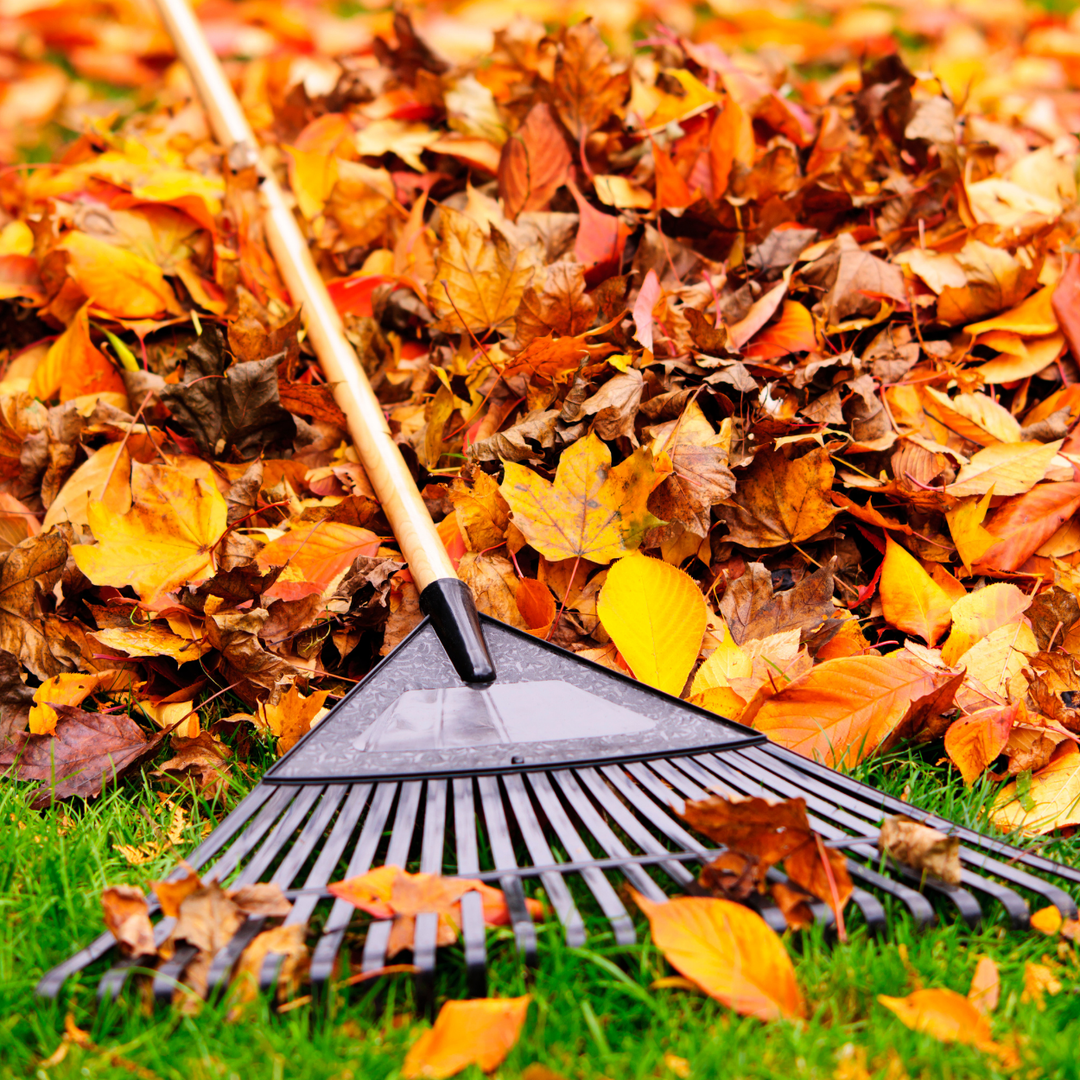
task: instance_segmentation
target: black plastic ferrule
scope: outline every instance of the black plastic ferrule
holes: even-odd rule
[[[457,578],[440,578],[428,585],[420,595],[420,608],[429,618],[450,660],[461,679],[468,683],[490,682],[496,677],[495,666],[483,634],[481,623],[470,589]]]

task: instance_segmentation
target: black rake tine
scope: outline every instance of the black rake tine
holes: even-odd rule
[[[273,836],[266,846],[276,848],[291,840],[283,859],[269,881],[284,888],[289,886],[328,826],[344,794],[345,786],[335,785],[322,792],[317,788],[307,789],[322,797],[297,836],[293,836],[297,826],[314,801],[298,799],[293,808],[303,807],[299,813],[291,812],[282,820],[280,844]],[[268,919],[262,916],[249,916],[234,936],[214,957],[208,977],[208,993],[214,993],[223,985],[244,950],[265,926]],[[259,871],[258,877],[262,876],[263,865]]]
[[[448,780],[432,780],[427,782],[420,862],[420,873],[440,875],[443,867],[443,848],[446,829]],[[440,915],[435,912],[424,912],[415,918],[413,961],[418,970],[415,977],[418,1010],[426,1015],[434,1016],[434,976]]]
[[[365,874],[370,868],[382,838],[382,834],[399,786],[394,782],[377,785],[351,859],[345,874],[345,879]],[[348,900],[336,898],[311,957],[311,979],[316,992],[330,979],[337,954],[356,909]]]
[[[347,798],[339,813],[329,836],[320,849],[318,858],[305,881],[304,888],[324,888],[338,862],[366,804],[372,786],[368,784],[347,786]],[[286,926],[306,924],[322,897],[319,893],[307,893],[295,899],[292,910],[282,923]],[[284,957],[282,953],[268,952],[259,973],[259,987],[263,993],[270,991],[276,984]]]
[[[505,814],[497,778],[493,776],[481,776],[477,779],[488,837],[497,870],[518,869],[512,840]],[[526,904],[521,879],[518,875],[507,874],[498,880],[505,897],[518,948],[528,966],[536,965],[538,956],[538,944],[536,930]]]
[[[980,835],[942,818],[924,815],[919,808],[896,800],[900,809],[892,808],[908,817],[920,816],[923,821],[942,831],[961,839],[960,855],[962,862],[1000,878],[1015,886],[1028,889],[1058,908],[1064,918],[1075,918],[1078,907],[1070,895],[1059,887],[1034,876],[1018,866],[969,847],[967,834]],[[1014,926],[1026,925],[1028,918],[1026,901],[1011,890],[1001,891],[1004,887],[992,882],[988,885],[981,875],[973,875],[964,882],[991,895],[1005,907]],[[787,780],[798,789],[801,783],[797,770],[785,767],[785,763],[773,761],[768,764],[769,773]],[[868,820],[879,824],[885,813],[871,803],[858,811]],[[1011,848],[1019,857],[1028,862],[1026,854],[1019,849]],[[864,785],[858,785],[868,792],[879,795],[875,790]],[[982,846],[999,843],[983,838],[985,842]],[[998,848],[1010,846],[998,844]]]
[[[592,854],[572,824],[547,774],[534,773],[528,775],[529,782],[548,821],[571,860],[582,861],[591,858]],[[621,945],[632,945],[637,940],[633,922],[611,884],[600,869],[592,868],[580,871],[581,876],[598,902],[604,914],[612,925],[616,941]]]
[[[465,958],[467,987],[470,998],[487,997],[486,949],[486,934],[482,898],[479,892],[471,891],[461,898],[461,927]],[[456,846],[457,874],[467,878],[480,872],[478,836],[478,820],[475,807],[473,778],[458,778],[453,781],[454,827]]]

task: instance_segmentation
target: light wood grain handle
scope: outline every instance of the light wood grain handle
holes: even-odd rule
[[[303,321],[321,366],[346,417],[358,453],[420,592],[437,579],[456,578],[455,570],[389,428],[357,354],[344,335],[341,321],[290,207],[270,168],[259,168],[265,209],[264,224],[274,259],[294,301],[301,303]],[[258,145],[240,105],[187,0],[155,0],[159,12],[203,102],[215,136],[235,160],[258,163]]]

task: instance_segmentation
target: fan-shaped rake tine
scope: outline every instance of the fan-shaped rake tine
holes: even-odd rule
[[[512,838],[505,814],[498,779],[489,775],[476,778],[481,799],[487,835],[496,870],[512,871],[518,869]],[[498,879],[505,897],[518,949],[527,965],[533,966],[537,963],[538,949],[536,930],[527,907],[520,876],[509,872]]]
[[[474,891],[464,895],[461,900],[461,926],[465,957],[467,990],[471,997],[487,997],[486,934],[482,898],[479,892]],[[478,821],[475,808],[473,778],[460,778],[453,781],[454,830],[455,834],[457,871],[461,877],[471,877],[480,872],[478,836]]]
[[[282,925],[306,925],[322,897],[321,892],[328,882],[342,855],[368,800],[372,788],[371,784],[359,784],[348,787],[348,795],[326,840],[319,849],[319,855],[304,883],[304,892],[294,900],[292,909]],[[268,952],[259,973],[259,987],[262,992],[269,992],[276,985],[284,958],[282,953]]]
[[[892,869],[900,879],[947,897],[956,903],[967,923],[973,925],[979,920],[970,912],[971,904],[960,893],[968,889],[981,893],[1001,904],[1011,925],[1015,928],[1023,928],[1029,925],[1030,913],[1026,900],[1012,889],[991,878],[962,869],[960,886],[952,886],[921,875],[910,868],[893,862]],[[839,806],[834,794],[817,786],[812,794],[797,777],[789,779],[790,773],[774,766],[759,765],[754,773],[771,786],[807,792],[808,807],[812,804],[826,816],[858,831],[864,829],[867,822],[876,827],[880,824],[881,812],[865,802],[850,802]],[[1014,884],[1023,884],[1017,878],[1022,875],[986,856],[978,855],[978,864],[990,874],[1001,870],[1000,876]],[[863,844],[850,848],[862,857],[873,861],[880,858],[876,847]],[[1052,888],[1040,892],[1061,892]],[[961,858],[966,849],[961,843]]]
[[[345,785],[331,785],[323,791],[316,807],[314,800],[298,799],[279,827],[280,836],[271,838],[260,853],[255,880],[261,878],[270,863],[284,845],[289,843],[281,862],[269,880],[283,889],[289,887],[330,824],[346,791]],[[253,916],[247,918],[236,934],[214,957],[208,977],[208,993],[214,994],[223,986],[243,952],[267,924],[267,917]],[[302,820],[304,824],[297,836],[296,830]],[[320,789],[312,788],[317,798]],[[303,820],[313,805],[315,809]]]
[[[273,793],[273,788],[259,786],[248,794],[221,823],[188,857],[187,864],[197,869],[216,854],[248,821]],[[55,998],[66,979],[103,957],[116,945],[116,940],[111,933],[106,932],[64,962],[47,972],[37,984],[36,993],[44,997]],[[168,877],[172,880],[184,874],[181,867]],[[150,900],[151,915],[158,910],[156,901]]]
[[[399,787],[396,783],[382,783],[377,786],[345,874],[346,879],[364,874],[369,870],[382,840],[383,831]],[[320,993],[332,975],[335,960],[355,910],[349,901],[338,898],[333,905],[311,957],[311,977],[313,993]]]
[[[831,790],[833,799],[848,798],[867,808],[863,811],[878,823],[886,813],[913,817],[962,841],[960,856],[964,863],[1040,895],[1049,903],[1057,906],[1064,918],[1076,918],[1077,905],[1074,899],[1060,887],[1028,872],[1033,869],[1072,883],[1080,885],[1080,869],[1065,865],[984,835],[976,831],[910,805],[774,745],[769,745],[747,751],[734,752],[752,761],[755,770],[763,765],[775,772],[788,776],[798,785],[805,785],[807,775],[819,786]]]
[[[406,868],[413,844],[421,795],[424,786],[422,781],[410,781],[402,783],[388,849],[383,864]],[[362,972],[369,973],[385,967],[387,950],[394,920],[373,921],[368,927],[362,957]]]
[[[528,781],[544,814],[562,846],[572,861],[589,861],[593,855],[572,824],[547,774],[543,773],[528,774]],[[579,873],[597,901],[602,911],[611,924],[617,944],[631,945],[637,940],[633,922],[611,884],[602,871],[595,867],[582,869]]]
[[[544,832],[520,773],[511,773],[502,777],[508,800],[519,831],[527,847],[533,864],[539,866],[553,866],[557,861],[547,843]],[[581,947],[586,941],[584,923],[562,874],[555,871],[544,871],[539,874],[541,882],[565,930],[567,944],[571,947]]]
[[[710,790],[719,790],[725,794],[745,794],[706,771],[692,759],[676,759],[676,761],[659,760],[649,763],[655,772],[684,798],[700,799],[708,797]],[[885,928],[885,913],[880,901],[865,889],[854,887],[851,898],[862,914],[871,933],[879,933]],[[826,838],[829,834],[811,820],[818,832]]]
[[[228,876],[262,838],[273,823],[289,804],[294,793],[269,791],[267,798],[253,801],[260,807],[235,844],[225,850],[221,857],[206,874],[221,879]],[[180,945],[170,960],[160,967],[155,975],[155,984],[164,967],[179,966],[179,975],[172,968],[164,974],[163,986],[168,986],[168,994],[162,989],[162,997],[169,997],[184,968],[198,952],[193,946]],[[114,998],[123,987],[126,973],[122,962],[103,977],[98,990],[99,996],[110,995]],[[155,942],[160,945],[175,926],[175,918],[166,918],[161,921],[155,931]],[[226,831],[225,839],[213,836],[219,842],[214,845],[211,854],[221,851],[224,844],[237,830]],[[199,855],[198,863],[188,859],[188,866],[196,870],[208,857],[201,847],[195,854]],[[182,865],[170,874],[168,880],[173,881],[182,879],[189,871]]]
[[[657,776],[639,762],[625,765],[625,773],[617,766],[604,766],[603,772],[617,790],[652,824],[666,835],[684,851],[698,852],[702,863],[709,862],[710,852],[677,821],[674,814],[683,801],[661,782]],[[786,929],[787,923],[783,914],[771,900],[765,900],[757,910],[773,929],[779,933]],[[686,885],[691,892],[699,890],[693,879]],[[777,875],[776,880],[787,880]]]
[[[268,801],[265,810],[260,814],[235,845],[214,869],[216,879],[223,882],[249,853],[256,851],[254,859],[245,866],[235,882],[239,886],[254,883],[279,852],[282,846],[322,792],[322,786],[283,788]],[[162,1004],[172,1000],[173,992],[191,961],[200,951],[192,945],[179,945],[172,959],[162,964],[153,978],[153,997]]]
[[[616,835],[597,811],[590,797],[580,785],[577,777],[567,769],[549,774],[563,794],[564,799],[587,833],[597,841],[610,858],[632,858],[632,853]],[[637,863],[629,863],[621,872],[640,893],[656,902],[663,902],[667,897],[653,879]]]
[[[644,852],[657,855],[664,853],[668,850],[616,794],[610,782],[594,768],[576,770],[576,779],[584,784],[605,814]],[[685,887],[693,883],[695,876],[680,862],[672,860],[656,864],[676,883]],[[639,890],[655,901],[661,902],[667,899],[666,894],[645,874],[643,880],[638,879]]]

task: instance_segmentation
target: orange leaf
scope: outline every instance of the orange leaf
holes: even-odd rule
[[[512,221],[523,211],[545,210],[552,197],[565,180],[572,158],[564,132],[556,121],[548,104],[542,102],[533,106],[522,125],[503,145],[499,166],[498,180],[507,215]]]
[[[656,205],[658,209],[681,209],[691,204],[694,199],[693,195],[684,179],[665,150],[658,146],[650,135],[650,140],[654,162],[656,193]]]
[[[813,317],[807,308],[796,301],[784,300],[779,318],[755,336],[742,350],[747,359],[768,360],[788,355],[795,352],[814,350],[818,345]]]
[[[942,588],[937,584],[914,557],[887,535],[886,540],[887,548],[882,568],[879,588],[884,618],[888,624],[907,633],[916,634],[933,647],[950,624],[952,601]]]
[[[556,615],[555,600],[547,586],[537,580],[526,578],[519,582],[515,598],[518,609],[529,633],[546,640]]]
[[[968,998],[983,1015],[989,1015],[997,1006],[1000,995],[1000,980],[997,966],[993,959],[988,956],[981,956],[978,961],[968,993]],[[1060,913],[1058,915],[1060,924]]]
[[[949,989],[922,989],[902,998],[878,995],[878,1001],[896,1015],[908,1028],[931,1035],[942,1042],[958,1042],[986,1048],[992,1047],[991,1029],[987,1019],[968,998]]]
[[[985,529],[996,542],[986,550],[978,560],[979,567],[1007,571],[1019,569],[1057,530],[1069,518],[1080,508],[1080,481],[1040,484],[1030,491],[1007,501],[997,510],[986,524]]]
[[[714,195],[718,200],[726,193],[732,167],[736,162],[748,167],[753,166],[756,149],[751,119],[736,101],[729,96],[713,125],[709,142],[710,164],[712,170]]]
[[[654,903],[632,889],[634,901],[648,917],[654,942],[676,969],[697,984],[701,989],[735,1011],[767,1021],[779,1018],[800,1019],[806,1012],[791,960],[778,936],[757,913],[737,903],[715,898],[682,897],[663,903]]]
[[[501,1064],[518,1039],[525,1020],[531,996],[509,999],[476,999],[445,1002],[431,1030],[422,1033],[406,1055],[401,1075],[407,1080],[444,1080],[474,1063],[485,1072],[491,1072]]]
[[[581,193],[572,181],[568,181],[568,186],[579,208],[579,224],[574,252],[576,260],[586,268],[590,282],[594,284],[616,270],[620,263],[627,239],[633,230],[620,217],[605,214],[595,208]]]
[[[282,536],[268,543],[258,554],[258,562],[262,567],[285,566],[285,570],[278,580],[264,595],[268,598],[278,598],[292,600],[323,591],[348,570],[357,556],[375,556],[381,544],[377,535],[361,527],[325,520],[315,523],[302,523],[295,526]]]
[[[47,401],[59,392],[61,403],[86,394],[109,393],[120,395],[126,401],[125,385],[115,367],[103,353],[94,346],[90,338],[88,314],[89,304],[85,304],[77,312],[70,326],[51,345],[45,358],[38,366],[31,379],[29,390],[31,395]]]
[[[966,785],[973,783],[1002,752],[1005,748],[1020,706],[1019,701],[1010,706],[983,709],[955,721],[945,733],[944,743],[947,754],[960,771]]]
[[[853,656],[822,662],[763,703],[754,718],[753,726],[781,745],[833,767],[854,764],[869,756],[904,716],[911,704],[932,693],[952,676],[946,671],[927,667],[903,652],[884,656]]]

